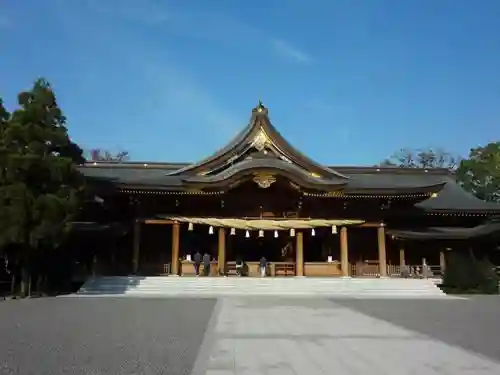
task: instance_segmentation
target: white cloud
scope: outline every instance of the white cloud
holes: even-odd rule
[[[206,126],[217,133],[224,135],[232,132],[236,128],[242,127],[241,125],[232,114],[222,108],[213,95],[194,80],[192,76],[177,65],[145,59],[138,64],[142,70],[138,72],[145,81],[150,90],[149,95],[155,100],[154,107],[159,108],[166,113],[173,112],[177,115],[182,115],[183,119],[183,123],[178,126],[191,127],[193,131],[198,130],[201,125]],[[200,117],[203,118],[203,124],[199,123]]]
[[[272,47],[275,51],[275,52],[292,61],[297,63],[304,64],[308,64],[312,62],[312,59],[310,55],[294,46],[288,42],[282,39],[274,38],[270,38],[270,42]]]
[[[160,24],[169,28],[173,32],[182,37],[204,40],[231,46],[236,49],[247,48],[251,46],[261,49],[263,45],[268,47],[272,54],[276,55],[298,64],[310,64],[313,60],[312,56],[289,41],[275,36],[254,28],[238,19],[220,13],[200,12],[193,10],[171,9],[164,3],[160,6],[152,0],[124,0],[120,2],[119,6],[103,0],[87,0],[87,4],[90,9],[96,12],[152,26]]]
[[[136,91],[134,94],[137,98],[134,105],[153,119],[165,118],[165,125],[179,133],[192,134],[194,138],[202,140],[208,136],[224,140],[243,124],[217,100],[217,96],[205,87],[168,52],[151,45],[143,37],[127,27],[116,26],[111,22],[96,19],[95,11],[107,18],[111,8],[93,8],[95,4],[110,4],[105,2],[101,3],[87,0],[87,4],[92,5],[92,12],[85,14],[79,8],[67,3],[59,9],[58,18],[67,35],[74,40],[72,50],[67,51],[78,65],[73,67],[78,73],[79,85],[86,87],[99,85],[100,78],[110,74],[116,64],[120,64],[120,74],[124,75],[121,82],[117,79],[121,87]],[[133,19],[139,22],[144,22],[148,11],[144,8],[135,14],[130,8],[121,10],[120,17],[139,17]],[[179,142],[190,142],[190,137],[180,137]],[[127,5],[132,0],[126,0]],[[100,56],[96,61],[95,56]]]

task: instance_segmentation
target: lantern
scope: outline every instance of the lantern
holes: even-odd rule
[[[193,231],[194,227],[193,223],[191,221],[188,225],[188,231]]]
[[[332,234],[337,234],[337,227],[338,226],[334,225],[332,227]]]
[[[274,232],[274,237],[277,238],[278,238],[278,232],[276,229]]]
[[[231,228],[230,231],[230,235],[235,235],[236,234],[235,229],[236,228]]]
[[[292,228],[290,230],[290,236],[293,237],[295,236],[295,230],[296,229]]]
[[[214,232],[213,226],[210,226],[209,229],[209,234],[213,234]]]
[[[245,238],[249,238],[250,236],[250,234],[248,230],[247,230],[245,234]]]
[[[260,238],[261,237],[264,237],[264,231],[263,230],[259,230],[258,234]]]
[[[313,227],[311,231],[311,236],[315,236],[316,232],[315,234],[315,230]]]

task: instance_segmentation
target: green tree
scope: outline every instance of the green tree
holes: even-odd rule
[[[489,201],[500,201],[500,142],[494,142],[486,145],[471,149],[467,159],[462,160],[457,171],[457,179],[465,189],[471,192],[481,199]]]
[[[486,258],[482,259],[476,259],[472,251],[467,252],[463,251],[451,251],[447,253],[446,268],[443,277],[443,285],[444,289],[447,293],[468,294],[498,294],[498,285],[499,279],[496,274],[494,265]]]
[[[66,119],[57,104],[55,95],[47,81],[40,79],[35,82],[31,90],[18,94],[18,108],[11,115],[1,105],[0,115],[0,247],[8,246],[14,250],[14,255],[21,268],[21,292],[25,295],[30,277],[34,259],[39,258],[42,251],[56,247],[64,237],[79,208],[83,191],[83,178],[76,168],[76,164],[83,162],[82,150],[69,139],[66,125]]]
[[[441,168],[456,169],[461,159],[442,149],[419,149],[415,150],[411,149],[403,148],[391,156],[380,163],[380,166],[385,166],[407,168],[425,168],[429,169],[434,168]]]

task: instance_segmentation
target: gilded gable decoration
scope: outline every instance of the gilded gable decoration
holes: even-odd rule
[[[259,131],[252,140],[250,145],[259,151],[261,151],[268,147],[271,143],[270,139],[269,138],[263,129],[261,128]]]
[[[260,173],[256,173],[258,174],[254,174],[253,181],[261,188],[269,188],[275,181],[276,183],[276,179],[273,174]]]

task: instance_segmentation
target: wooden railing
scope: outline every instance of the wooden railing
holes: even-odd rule
[[[295,262],[270,262],[268,265],[268,270],[267,272],[269,276],[295,276],[296,272],[296,267]],[[246,262],[242,270],[244,276],[260,276],[260,269],[259,262]],[[225,267],[226,275],[232,276],[236,275],[236,263],[233,261],[231,261],[226,263]]]
[[[296,264],[293,262],[274,262],[276,263],[271,263],[270,268],[271,266],[271,276],[295,276],[296,274]]]
[[[425,267],[421,264],[416,265],[408,265],[404,266],[396,265],[387,265],[387,277],[427,278],[438,278],[442,277],[442,273],[441,266],[437,265],[428,265]],[[351,265],[351,276],[356,277],[380,277],[380,269],[379,264],[372,262],[368,263],[356,264]]]
[[[171,263],[142,263],[139,267],[139,274],[144,275],[169,275],[171,272]]]

